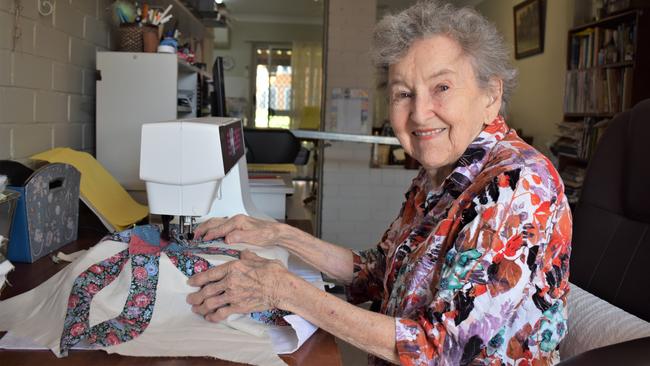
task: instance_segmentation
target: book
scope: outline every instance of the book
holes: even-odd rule
[[[592,63],[595,67],[601,65],[599,56],[600,54],[602,38],[603,33],[603,29],[599,27],[595,28],[594,39],[593,58]]]
[[[610,112],[616,113],[621,111],[621,78],[619,69],[610,68],[606,70],[607,83],[608,103],[608,107]]]
[[[633,69],[630,67],[626,67],[623,72],[622,91],[622,110],[626,110],[632,108],[632,97],[633,75]]]

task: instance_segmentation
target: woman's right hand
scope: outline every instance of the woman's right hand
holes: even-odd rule
[[[353,277],[353,254],[350,249],[334,245],[321,240],[301,230],[279,222],[262,220],[244,215],[238,215],[231,218],[213,218],[200,224],[195,230],[194,235],[196,239],[210,240],[217,238],[224,238],[225,242],[229,244],[242,243],[260,246],[281,246],[318,270],[325,273],[331,278],[346,284],[351,282]]]
[[[281,223],[257,219],[249,216],[240,214],[230,218],[213,218],[200,224],[195,230],[194,235],[195,238],[202,238],[202,240],[208,240],[223,237],[226,243],[230,244],[235,243],[243,243],[263,246],[278,245],[284,236],[283,233],[287,231],[287,225]]]

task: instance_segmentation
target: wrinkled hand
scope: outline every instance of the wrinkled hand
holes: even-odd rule
[[[243,314],[275,308],[281,308],[280,289],[284,278],[290,274],[279,261],[264,259],[249,251],[242,251],[240,260],[231,261],[192,276],[188,282],[191,286],[201,287],[200,290],[187,296],[187,302],[192,305],[192,312],[203,315],[206,320],[216,323],[223,320],[232,314]]]
[[[261,246],[277,245],[281,238],[286,225],[281,223],[262,220],[243,215],[237,215],[231,218],[213,218],[200,224],[195,230],[194,235],[197,239],[201,237],[206,240],[223,237],[226,243],[246,243]]]

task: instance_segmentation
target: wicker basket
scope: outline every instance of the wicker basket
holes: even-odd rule
[[[142,28],[135,24],[121,24],[118,30],[119,39],[118,50],[126,52],[143,52],[143,36]]]

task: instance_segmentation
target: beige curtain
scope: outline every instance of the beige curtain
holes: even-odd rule
[[[292,55],[291,59],[292,69],[292,108],[291,129],[319,129],[320,123],[321,94],[322,82],[322,44],[317,42],[294,42],[292,48]]]

